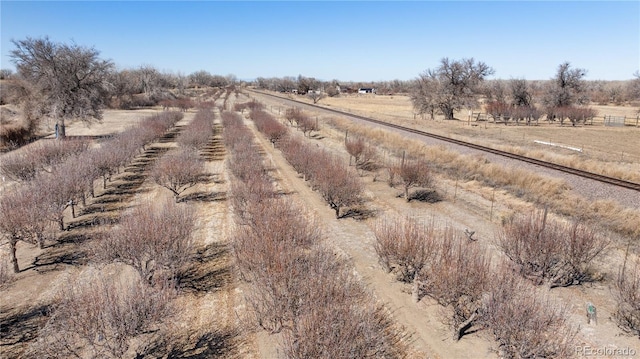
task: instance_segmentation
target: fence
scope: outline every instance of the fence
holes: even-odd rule
[[[609,127],[620,127],[631,126],[640,127],[640,115],[633,117],[622,116],[604,115],[601,122],[599,119],[601,117],[595,117],[584,120],[584,125],[603,125]],[[467,122],[469,125],[473,121],[477,123],[471,125],[476,127],[478,122],[493,123],[508,123],[511,121],[505,120],[494,120],[492,116],[487,113],[477,112],[471,112],[470,110]],[[536,125],[540,123],[540,121],[534,121]],[[526,123],[526,121],[519,121],[522,123]],[[512,121],[510,122],[514,123],[516,122]]]
[[[616,127],[623,127],[625,124],[626,116],[613,116],[609,115],[609,116],[605,115],[603,118],[604,124],[605,126]]]

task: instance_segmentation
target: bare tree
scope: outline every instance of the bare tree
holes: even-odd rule
[[[314,187],[316,187],[325,200],[335,212],[336,218],[340,218],[340,210],[341,208],[357,204],[362,201],[362,196],[363,186],[357,174],[354,170],[350,168],[339,159],[334,157],[324,159],[318,158],[313,171],[312,180]]]
[[[176,202],[178,202],[180,194],[197,184],[201,179],[205,166],[195,150],[187,148],[171,151],[160,158],[154,167],[151,172],[151,176],[156,183],[170,190],[174,195]]]
[[[292,127],[294,124],[297,126],[301,119],[305,118],[306,116],[301,109],[297,108],[288,108],[285,112],[285,118],[289,123]]]
[[[65,119],[78,118],[85,120],[92,118],[100,119],[102,115],[102,108],[107,98],[107,90],[105,83],[107,76],[113,65],[110,61],[100,60],[98,51],[92,48],[88,48],[74,44],[70,45],[52,42],[49,37],[39,39],[28,38],[20,41],[12,41],[16,48],[12,50],[10,56],[16,65],[18,76],[35,86],[42,99],[36,103],[40,113],[50,115],[58,121],[60,139],[65,137]]]
[[[551,301],[548,297],[539,293],[526,282],[510,271],[506,266],[502,266],[492,281],[483,300],[481,321],[498,343],[498,351],[501,357],[512,359],[556,357],[557,358],[568,358],[576,354],[576,336],[579,330],[569,322],[569,307]]]
[[[251,117],[259,131],[263,133],[267,137],[275,148],[276,143],[286,137],[288,133],[287,127],[273,117],[273,116],[266,112],[261,110],[255,111],[255,110],[251,112]]]
[[[393,166],[394,168],[390,170],[400,179],[404,192],[404,196],[407,202],[409,202],[411,198],[409,194],[409,189],[416,187],[429,187],[432,183],[432,177],[427,163],[422,160],[405,160]]]
[[[407,348],[404,342],[405,337],[394,322],[388,310],[376,302],[357,281],[349,267],[332,253],[320,250],[304,257],[304,261],[299,262],[297,271],[301,274],[301,281],[305,285],[300,285],[294,293],[298,303],[297,314],[290,330],[284,332],[284,351],[289,358],[371,358],[375,357],[396,358],[407,357]]]
[[[192,121],[181,133],[176,140],[180,146],[187,147],[191,147],[195,149],[199,149],[206,145],[210,141],[214,131],[213,122],[215,118],[214,112],[208,109],[200,109],[196,114]]]
[[[454,111],[473,106],[475,102],[474,94],[478,89],[478,85],[488,76],[494,73],[494,70],[483,62],[476,63],[473,58],[456,61],[443,58],[439,67],[434,70],[429,69],[418,77],[415,87],[411,94],[411,98],[414,108],[419,114],[428,113],[432,114],[436,111],[444,115],[446,119],[454,119]]]
[[[316,104],[321,100],[323,99],[327,96],[324,92],[317,90],[312,90],[307,93],[307,97],[311,99],[315,105]]]
[[[192,211],[188,208],[182,207],[170,201],[164,201],[155,206],[150,202],[135,208],[131,213],[123,213],[120,219],[120,226],[106,238],[96,244],[94,250],[97,259],[103,262],[119,261],[131,266],[139,273],[141,278],[151,284],[162,283],[163,280],[172,280],[177,278],[183,266],[191,259],[193,248],[191,236],[195,218]]]
[[[375,250],[383,266],[390,272],[394,272],[398,275],[398,280],[410,283],[414,281],[416,277],[433,258],[435,254],[436,244],[435,229],[433,223],[427,224],[421,223],[409,217],[403,218],[385,218],[377,221],[374,228],[374,232],[376,237]]]
[[[542,100],[545,107],[551,110],[555,108],[573,106],[571,105],[584,103],[588,100],[584,94],[586,89],[583,79],[587,72],[585,69],[577,68],[571,68],[570,62],[564,62],[558,66],[556,75],[548,85]],[[552,111],[550,117],[554,117]]]
[[[13,70],[9,69],[0,69],[0,80],[5,80],[10,78],[14,74]]]
[[[590,279],[590,263],[608,247],[610,240],[600,235],[594,227],[579,221],[572,223],[565,223],[547,218],[547,211],[537,211],[526,215],[515,217],[505,225],[497,240],[497,244],[505,254],[518,268],[522,276],[531,280],[537,285],[545,283],[552,287],[574,285]]]
[[[350,156],[350,165],[351,163],[351,157],[353,157],[356,165],[358,165],[361,156],[365,149],[365,141],[360,137],[353,139],[348,139],[350,138],[345,139],[345,147]]]
[[[320,130],[317,121],[307,116],[305,116],[298,121],[298,129],[302,131],[304,136],[310,136],[311,132]]]
[[[58,300],[53,307],[51,316],[45,326],[38,332],[38,339],[29,348],[29,354],[39,358],[82,357],[123,358],[131,346],[135,346],[134,338],[142,334],[159,335],[159,323],[170,319],[175,312],[171,302],[175,297],[175,291],[168,288],[149,287],[139,278],[130,278],[108,277],[100,273],[85,274],[83,279],[66,285],[61,289]],[[147,335],[144,340],[151,340]]]
[[[44,248],[44,242],[45,238],[44,234],[48,223],[40,203],[39,193],[34,191],[35,187],[29,186],[5,193],[0,199],[0,231],[6,239],[9,245],[10,259],[12,263],[14,273],[18,273],[20,270],[16,253],[16,246],[19,241],[31,244],[39,244],[40,248]]]
[[[524,79],[513,79],[509,82],[511,102],[514,106],[519,107],[523,107],[532,106],[533,102],[533,97],[530,90],[526,80]]]
[[[459,235],[450,228],[446,228],[442,234],[434,258],[424,270],[418,274],[419,291],[418,298],[425,294],[433,298],[447,310],[443,320],[452,330],[454,339],[458,340],[478,323],[481,315],[482,297],[487,289],[490,276],[490,258],[485,249],[467,240],[463,240]]]
[[[637,102],[640,101],[640,70],[633,73],[634,78],[630,81],[628,83],[625,89],[626,91],[626,96],[627,100],[633,103],[635,102],[635,106],[640,106],[640,103]]]
[[[621,267],[614,288],[614,293],[617,305],[614,315],[619,327],[628,333],[640,337],[640,259],[636,259],[629,267],[626,259]]]

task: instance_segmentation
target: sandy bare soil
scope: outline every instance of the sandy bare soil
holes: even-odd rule
[[[515,210],[530,205],[505,193],[496,193],[475,183],[456,183],[446,178],[437,178],[436,190],[441,200],[434,203],[415,201],[408,202],[398,197],[400,190],[389,187],[383,180],[383,174],[362,173],[361,179],[366,185],[366,201],[361,209],[367,216],[336,219],[333,211],[288,164],[279,151],[255,131],[280,186],[287,189],[302,200],[323,226],[327,243],[350,258],[355,270],[375,296],[390,308],[396,321],[412,336],[412,348],[418,353],[415,357],[436,358],[496,358],[495,344],[487,333],[480,331],[467,335],[457,342],[452,341],[449,329],[439,321],[444,309],[426,298],[414,304],[408,287],[400,283],[379,264],[373,245],[375,240],[371,227],[376,218],[396,213],[447,224],[461,231],[468,228],[476,232],[477,244],[489,246],[498,255],[493,242],[500,220]],[[247,319],[243,295],[245,289],[235,276],[228,241],[234,228],[233,215],[226,200],[230,188],[223,154],[207,162],[207,171],[212,179],[189,190],[183,205],[194,206],[199,214],[194,236],[198,249],[188,288],[176,300],[181,309],[178,318],[171,324],[175,333],[174,344],[181,348],[182,357],[281,358],[277,335],[266,335]],[[19,260],[25,269],[13,278],[12,282],[2,287],[0,294],[0,353],[2,358],[20,357],[46,320],[48,306],[59,286],[76,277],[91,264],[86,249],[94,233],[80,227],[64,232],[57,242],[42,250],[20,243],[18,247]],[[606,281],[548,291],[552,298],[572,305],[571,320],[580,327],[581,342],[595,348],[633,348],[640,353],[639,339],[623,335],[610,317],[614,306],[609,285],[616,266],[600,265]],[[116,216],[144,201],[157,201],[170,196],[170,192],[144,178],[131,193],[108,192],[127,179],[125,172],[116,177],[102,197],[121,196],[117,206],[101,204],[107,210],[105,215]],[[88,127],[81,123],[70,124],[66,133],[77,136],[99,136],[122,130],[149,112],[108,111],[102,123]],[[321,130],[308,140],[348,158],[342,144],[344,134],[325,125],[320,115]],[[598,307],[599,321],[597,325],[586,324],[585,305],[591,301]],[[392,107],[384,112],[391,117],[404,110]],[[614,252],[602,262],[618,258],[620,253]],[[280,110],[273,102],[272,113],[278,117]],[[189,113],[179,124],[186,124],[194,114]],[[175,147],[175,143],[167,142],[157,146]],[[270,98],[259,98],[269,105]]]

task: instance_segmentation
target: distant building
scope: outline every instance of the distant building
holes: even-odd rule
[[[358,91],[359,94],[370,94],[375,93],[375,89],[373,88],[359,88]]]

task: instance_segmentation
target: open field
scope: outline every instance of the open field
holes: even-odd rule
[[[410,358],[499,358],[499,344],[487,331],[477,328],[457,341],[451,338],[450,328],[441,320],[449,311],[428,295],[415,303],[410,284],[400,282],[383,268],[376,254],[376,220],[397,214],[448,227],[463,238],[465,229],[475,231],[473,246],[486,247],[495,266],[503,257],[496,244],[496,237],[503,223],[515,213],[528,213],[537,205],[526,196],[488,186],[484,177],[501,176],[504,172],[481,171],[482,163],[473,169],[478,173],[477,179],[459,182],[443,173],[434,174],[435,183],[423,200],[404,201],[400,187],[390,188],[385,162],[399,161],[402,150],[430,150],[415,141],[380,134],[379,151],[386,147],[383,158],[375,158],[380,167],[372,171],[358,170],[364,189],[364,202],[347,208],[338,219],[321,194],[309,185],[309,181],[294,169],[282,151],[257,131],[247,112],[243,112],[244,123],[256,137],[255,142],[270,178],[283,196],[300,203],[306,217],[314,219],[317,230],[323,233],[321,243],[341,258],[346,258],[350,269],[372,297],[389,311],[395,325],[405,329]],[[195,245],[187,276],[174,302],[179,314],[167,322],[158,322],[152,331],[135,338],[125,357],[172,357],[285,358],[285,333],[270,333],[255,323],[250,304],[252,286],[239,276],[232,249],[235,230],[243,226],[232,204],[233,166],[217,132],[205,163],[206,179],[184,193],[179,206],[191,208],[197,213],[192,237]],[[92,258],[93,248],[110,232],[118,227],[118,223],[85,226],[81,223],[111,218],[150,202],[157,204],[172,197],[170,192],[150,179],[150,168],[160,155],[177,147],[176,136],[195,116],[189,111],[172,134],[150,145],[129,165],[113,176],[106,188],[79,210],[80,215],[74,219],[66,210],[67,231],[55,231],[48,246],[43,249],[19,241],[18,258],[24,269],[2,285],[0,296],[0,348],[5,358],[34,357],[36,337],[47,321],[58,291],[65,285],[96,270],[125,278],[136,274],[124,263],[96,264]],[[636,180],[640,177],[640,129],[599,127],[561,128],[556,125],[521,127],[490,124],[470,127],[465,121],[451,121],[414,119],[408,99],[402,96],[364,96],[324,99],[320,104],[489,145],[591,166],[596,169],[615,168],[619,176]],[[551,289],[541,288],[550,301],[567,305],[569,322],[578,328],[576,345],[584,347],[640,350],[638,338],[622,333],[612,318],[616,305],[611,289],[627,244],[635,239],[617,236],[609,250],[595,261],[593,280],[583,284]],[[344,147],[344,130],[352,125],[341,119],[318,114],[319,129],[306,136],[290,127],[294,136],[347,162],[351,160]],[[89,126],[79,123],[69,124],[68,135],[92,138],[121,132],[153,111],[107,111],[102,123]],[[570,146],[584,140],[581,153],[533,144],[534,138]],[[277,102],[256,96],[274,117],[285,124],[284,109]],[[585,321],[586,302],[596,304],[599,321],[596,325]],[[548,179],[549,197],[563,191],[562,185]],[[248,95],[233,96],[227,108],[248,101]],[[153,335],[171,334],[160,341]],[[362,136],[373,134],[362,129]],[[454,161],[464,162],[463,156]]]
[[[640,147],[634,144],[640,143],[640,126],[612,127],[602,126],[602,115],[625,116],[629,119],[636,119],[639,108],[628,106],[607,106],[597,105],[591,106],[599,113],[593,125],[588,125],[577,128],[541,121],[538,126],[520,126],[478,122],[470,119],[467,110],[456,114],[458,120],[447,121],[437,115],[434,120],[415,114],[409,96],[347,95],[349,96],[329,97],[320,100],[319,105],[328,107],[434,133],[445,136],[520,154],[640,183]],[[311,102],[303,96],[298,96],[293,99]],[[473,109],[476,113],[482,109]]]

